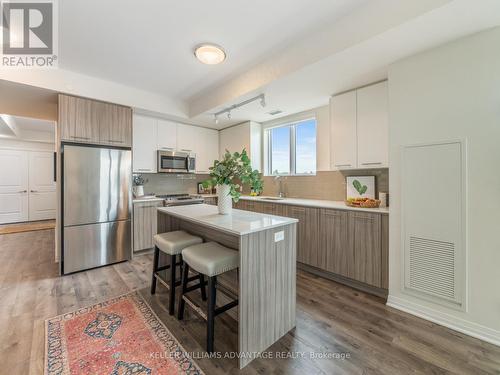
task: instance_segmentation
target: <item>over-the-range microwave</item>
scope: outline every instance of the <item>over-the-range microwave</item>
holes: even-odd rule
[[[164,173],[195,173],[196,167],[196,156],[194,153],[186,151],[172,151],[158,150],[157,153],[158,156],[157,161],[157,171]]]

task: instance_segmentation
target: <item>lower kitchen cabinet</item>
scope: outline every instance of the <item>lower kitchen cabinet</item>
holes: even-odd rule
[[[249,200],[241,200],[233,206],[240,209],[295,218],[299,220],[297,231],[297,261],[306,266],[308,270],[322,275],[355,287],[365,285],[369,289],[361,289],[381,295],[388,287],[388,216],[377,213],[373,213],[362,211],[305,207]]]
[[[163,201],[149,201],[145,202],[135,202],[133,205],[133,248],[134,252],[149,249],[154,247],[153,237],[157,232],[157,208],[163,205]]]
[[[314,267],[319,267],[319,261],[318,257],[319,253],[319,209],[315,208],[304,207],[285,205],[286,209],[284,216],[295,218],[299,220],[297,228],[297,261]]]
[[[335,273],[350,278],[354,278],[354,253],[350,247],[348,235],[348,212],[339,210],[321,209],[319,221],[320,231],[320,244],[318,258],[318,267],[327,271]]]
[[[381,266],[382,262],[381,223],[381,215],[362,212],[349,212],[349,238],[350,244],[349,248],[352,249],[354,257],[354,266],[352,278],[356,280],[379,288],[382,287],[382,270]]]

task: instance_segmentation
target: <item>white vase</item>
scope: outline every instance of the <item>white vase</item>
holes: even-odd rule
[[[230,214],[231,214],[232,210],[232,198],[230,194],[230,187],[231,186],[223,184],[225,185],[218,185],[217,187],[218,201],[218,208],[219,214],[225,215]]]
[[[135,197],[139,197],[144,196],[144,187],[141,185],[137,185],[139,186],[134,186],[134,195]]]

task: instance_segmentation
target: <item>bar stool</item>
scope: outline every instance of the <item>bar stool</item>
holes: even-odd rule
[[[183,249],[190,246],[202,243],[204,241],[199,237],[195,236],[183,231],[173,231],[155,235],[153,239],[155,245],[154,252],[153,269],[151,289],[151,294],[155,294],[156,290],[156,284],[158,280],[169,289],[169,314],[174,315],[175,293],[175,288],[181,283],[176,281],[176,266],[182,267],[182,259],[177,263],[177,255],[180,255]],[[170,263],[165,266],[159,267],[159,255],[160,251],[168,255]],[[205,283],[201,274],[197,276],[191,277],[189,281],[200,278],[200,286],[203,300],[206,300],[205,288],[204,287]],[[160,276],[159,272],[170,268],[170,284]]]
[[[182,282],[181,292],[179,296],[178,311],[178,319],[183,320],[186,298],[185,294],[193,290],[194,287],[187,288],[189,267],[200,274],[208,277],[208,300],[206,317],[201,313],[201,309],[195,307],[195,309],[207,322],[207,352],[212,353],[214,350],[214,317],[238,305],[238,298],[223,306],[216,308],[216,294],[217,276],[221,274],[238,268],[239,264],[239,255],[238,251],[227,248],[215,242],[208,242],[187,247],[182,250],[182,254],[184,265],[182,272]]]

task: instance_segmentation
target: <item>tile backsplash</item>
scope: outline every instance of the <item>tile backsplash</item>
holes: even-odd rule
[[[344,200],[346,197],[346,176],[369,176],[374,175],[376,178],[376,192],[388,192],[389,180],[389,170],[385,168],[383,169],[355,170],[343,171],[329,171],[319,172],[314,176],[295,176],[285,177],[283,181],[283,188],[286,197],[297,198],[323,199],[326,200]],[[276,196],[279,189],[278,184],[273,177],[263,177],[264,181],[264,188],[263,195]]]
[[[208,175],[176,174],[166,174],[158,173],[156,174],[142,174],[144,178],[148,180],[144,185],[144,190],[146,194],[152,193],[159,194],[180,194],[184,193],[193,194],[197,194],[197,184],[204,181],[209,177]]]
[[[389,180],[389,169],[371,169],[369,170],[329,171],[319,172],[314,176],[298,176],[284,177],[283,186],[286,197],[301,198],[332,200],[344,200],[346,196],[346,176],[367,176],[372,175],[376,176],[376,188],[377,194],[381,191],[388,192]],[[207,179],[209,175],[171,174],[142,174],[148,181],[144,186],[145,193],[166,194],[180,194],[184,193],[197,194],[197,184]],[[278,184],[273,177],[263,177],[264,183],[264,188],[263,195],[276,196],[278,192]],[[250,192],[245,189],[243,193],[247,194]]]

